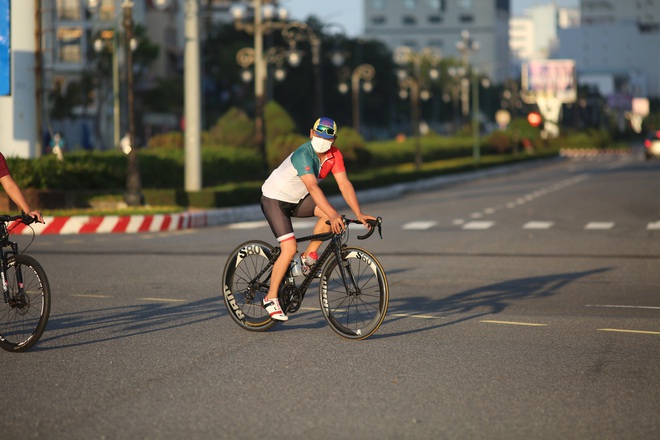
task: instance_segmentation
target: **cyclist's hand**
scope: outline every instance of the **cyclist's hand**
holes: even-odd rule
[[[29,216],[34,218],[40,223],[45,223],[42,215],[40,211],[36,210],[33,210],[28,213]]]
[[[361,213],[357,215],[357,220],[361,222],[363,225],[369,229],[371,229],[372,226],[368,223],[368,220],[377,220],[375,217]]]
[[[336,234],[341,233],[344,229],[344,222],[342,216],[338,214],[335,214],[337,215],[330,218],[329,219],[329,220],[332,232]]]

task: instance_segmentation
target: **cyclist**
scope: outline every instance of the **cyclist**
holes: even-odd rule
[[[7,194],[21,210],[23,212],[37,219],[40,223],[44,223],[44,222],[41,212],[37,210],[31,210],[20,188],[11,176],[4,154],[0,153],[0,183]]]
[[[269,291],[262,304],[273,319],[283,321],[288,320],[278,301],[278,289],[291,261],[297,252],[297,244],[294,233],[291,218],[296,217],[303,218],[315,216],[319,218],[314,229],[314,234],[330,232],[339,233],[345,228],[342,218],[330,203],[318,185],[329,173],[333,174],[344,199],[359,221],[368,227],[367,220],[375,220],[375,217],[362,213],[354,188],[347,176],[342,153],[333,144],[336,139],[337,125],[331,118],[321,117],[314,124],[309,133],[310,140],[300,146],[275,169],[262,186],[261,208],[281,248],[281,254],[273,266]],[[310,241],[308,248],[302,255],[303,259],[315,256],[321,241]]]

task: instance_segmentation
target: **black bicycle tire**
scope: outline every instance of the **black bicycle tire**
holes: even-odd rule
[[[40,293],[42,299],[41,308],[37,324],[28,337],[21,341],[15,342],[11,340],[7,339],[8,333],[2,326],[3,322],[0,322],[0,348],[12,352],[25,352],[35,345],[39,340],[46,328],[49,317],[51,302],[51,293],[49,283],[44,269],[34,258],[23,254],[13,256],[9,257],[7,261],[9,269],[18,265],[22,266],[22,272],[24,284],[24,288],[29,291],[33,286],[34,281],[38,282]],[[8,275],[8,282],[10,290],[17,289],[17,281]],[[14,314],[16,319],[11,322],[18,323],[18,310],[10,308],[6,310],[8,314]],[[30,268],[36,276],[34,280],[29,277],[26,267]]]
[[[254,298],[246,303],[246,296],[237,289],[239,281],[237,271],[238,265],[247,259],[243,258],[237,263],[241,253],[247,248],[258,249],[259,254],[251,254],[246,256],[259,255],[264,256],[264,261],[254,263],[253,267],[249,267],[241,268],[244,278],[253,277],[264,267],[273,251],[273,246],[266,242],[259,240],[249,240],[236,247],[230,254],[223,271],[223,300],[229,315],[235,323],[245,330],[257,332],[264,332],[273,327],[277,322],[271,318],[262,306],[262,297]],[[253,312],[256,316],[249,314]]]
[[[355,259],[361,261],[355,267],[351,266],[355,271],[360,285],[362,276],[368,277],[373,276],[378,285],[378,304],[375,308],[377,312],[363,327],[357,327],[357,321],[354,329],[341,323],[336,316],[339,309],[331,303],[344,300],[341,297],[341,289],[344,289],[343,294],[348,298],[343,283],[336,274],[332,276],[334,270],[338,267],[336,257],[331,256],[322,269],[319,291],[319,300],[324,318],[333,331],[344,338],[356,340],[366,339],[377,331],[385,318],[389,302],[389,287],[384,269],[381,264],[371,252],[359,247],[347,247],[342,249],[342,258]],[[362,267],[368,268],[373,272],[362,271]],[[336,300],[332,295],[332,290],[338,295]],[[346,319],[350,319],[350,310],[346,315]],[[360,301],[358,305],[365,306],[364,301]],[[355,302],[359,299],[357,296],[351,301]],[[331,284],[337,284],[336,290]],[[355,308],[354,312],[359,312]],[[374,308],[371,304],[369,307]]]

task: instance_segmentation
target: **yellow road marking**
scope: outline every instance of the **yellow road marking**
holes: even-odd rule
[[[158,298],[138,298],[141,300],[146,301],[165,302],[186,302],[186,300],[180,299],[176,299]]]
[[[616,329],[611,329],[605,328],[603,329],[597,329],[600,331],[615,332],[630,333],[643,334],[647,334],[660,335],[660,331],[648,331],[636,330]]]
[[[90,298],[109,298],[112,296],[111,295],[91,294],[73,294],[71,295],[75,297]]]
[[[501,324],[513,325],[528,326],[547,326],[547,324],[532,323],[516,322],[503,321],[489,320],[482,320],[478,322],[484,323]]]

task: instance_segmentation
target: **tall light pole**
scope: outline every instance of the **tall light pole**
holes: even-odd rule
[[[419,127],[420,121],[419,99],[422,97],[426,98],[430,97],[430,93],[427,89],[429,80],[432,81],[439,79],[439,74],[437,67],[441,60],[441,55],[439,50],[431,48],[425,48],[419,52],[414,52],[409,47],[401,46],[394,51],[394,60],[400,67],[397,73],[400,90],[400,96],[404,98],[409,95],[411,100],[411,117],[412,133],[415,140],[415,169],[420,171],[422,163],[422,158]],[[422,69],[423,64],[428,67],[427,72],[423,76]]]
[[[282,29],[282,35],[289,44],[292,52],[297,52],[297,42],[308,40],[312,50],[312,61],[315,89],[314,93],[315,101],[315,113],[320,117],[323,113],[323,105],[322,82],[320,64],[320,52],[321,40],[311,28],[307,24],[299,22],[291,22]]]
[[[143,198],[141,192],[141,182],[135,133],[134,105],[133,63],[132,58],[131,41],[133,38],[133,24],[132,13],[133,3],[129,0],[125,0],[122,4],[123,12],[124,42],[125,47],[127,88],[128,116],[128,127],[131,150],[128,154],[127,185],[125,196],[125,201],[128,206],[140,206],[143,202]]]
[[[255,140],[261,153],[264,163],[266,163],[266,154],[264,130],[264,120],[263,116],[265,100],[264,93],[266,76],[267,70],[264,59],[263,42],[263,34],[269,32],[274,29],[283,29],[286,24],[283,22],[276,22],[271,20],[275,14],[272,9],[267,9],[267,21],[263,22],[262,9],[262,0],[254,0],[253,15],[254,14],[252,22],[243,22],[246,14],[243,5],[234,5],[231,10],[234,20],[234,25],[237,30],[241,30],[254,35],[254,62],[255,78],[254,82],[255,104]],[[277,14],[281,20],[285,20],[287,16],[286,10],[280,9]]]
[[[472,92],[473,96],[472,103],[472,120],[473,142],[473,160],[477,165],[480,161],[479,136],[479,126],[478,115],[479,111],[478,94],[479,93],[476,72],[472,68]],[[461,39],[456,44],[457,48],[462,55],[463,59],[463,66],[467,73],[469,62],[469,58],[472,53],[478,51],[480,46],[478,41],[473,40],[467,30],[461,31]],[[463,116],[466,117],[469,111],[468,104],[468,92],[469,82],[467,78],[462,79],[463,88],[462,92],[463,106]]]

